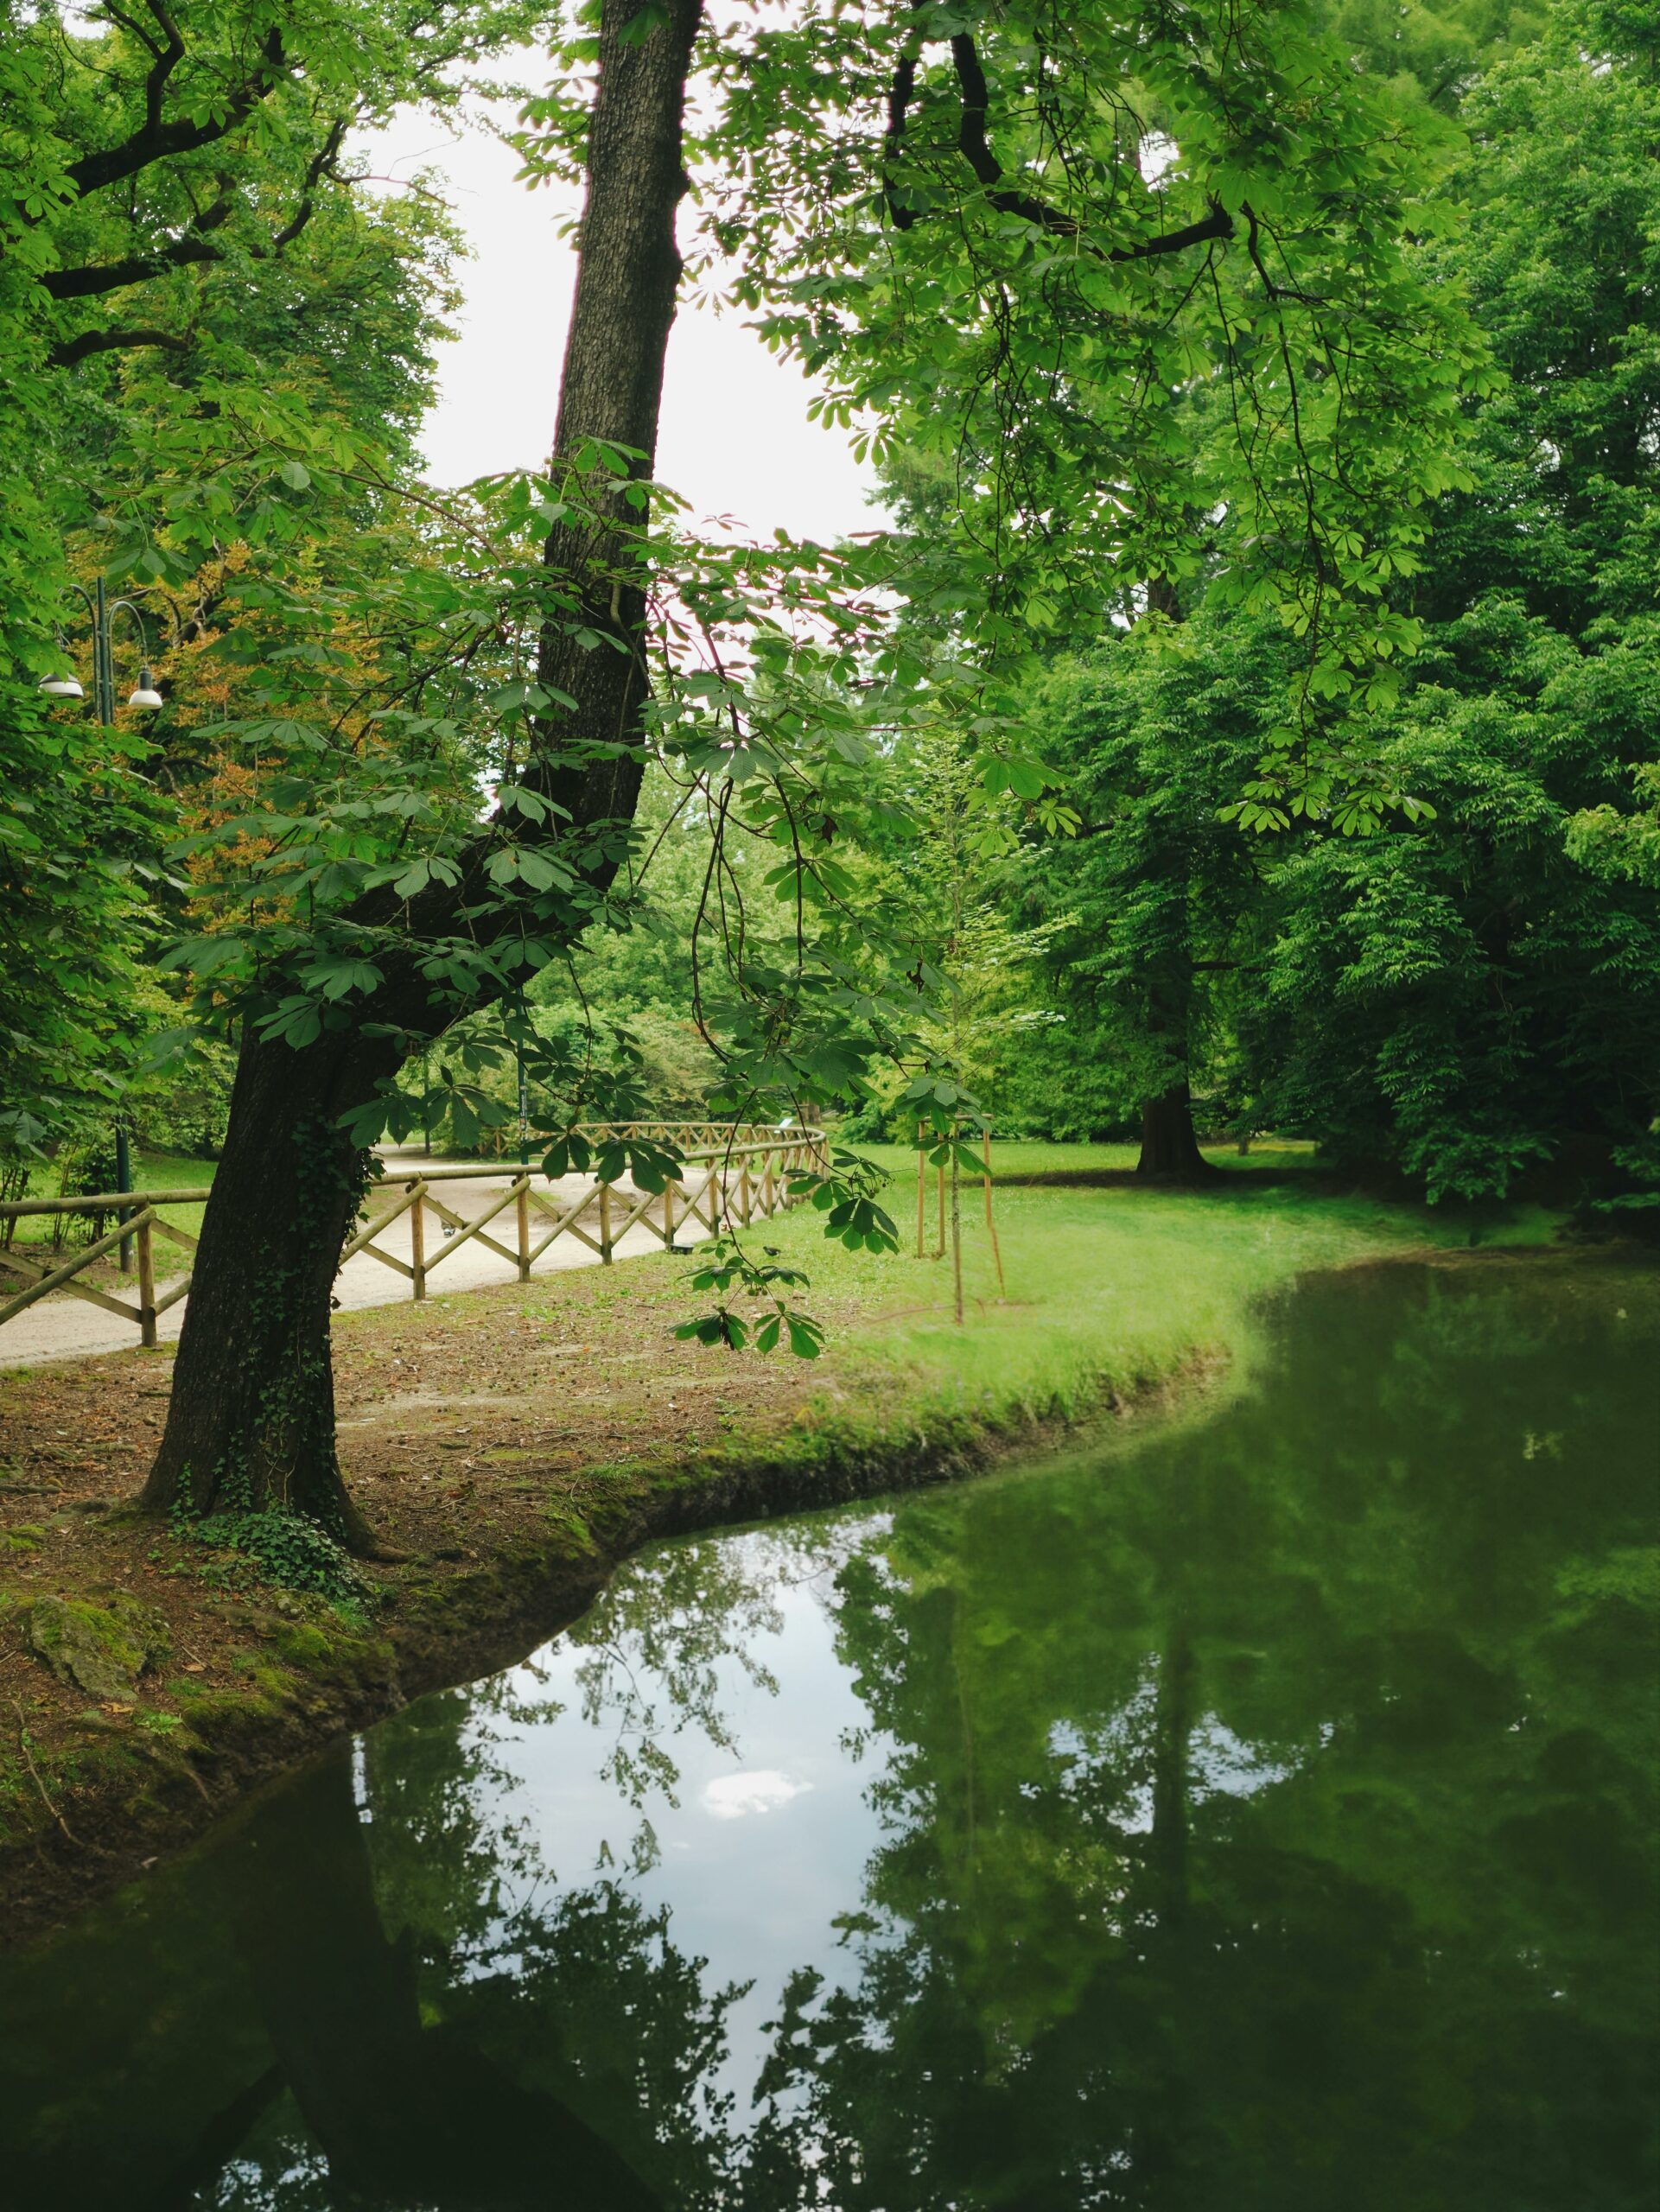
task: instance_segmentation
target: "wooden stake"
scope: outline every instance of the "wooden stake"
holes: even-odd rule
[[[426,1271],[424,1254],[424,1211],[423,1195],[425,1185],[417,1186],[410,1209],[412,1296],[415,1300],[424,1300],[426,1291]]]
[[[529,1281],[531,1270],[530,1253],[530,1224],[529,1178],[527,1173],[518,1179],[516,1194],[518,1266],[518,1279],[522,1281]]]
[[[611,1224],[612,1213],[610,1184],[602,1182],[599,1187],[600,1240],[601,1264],[613,1265]]]
[[[942,1164],[938,1170],[938,1240],[932,1256],[936,1261],[944,1256],[946,1245],[946,1169]]]
[[[923,1146],[923,1126],[918,1124],[917,1168],[917,1227],[916,1255],[919,1261],[925,1256],[925,1154]]]
[[[964,1319],[961,1236],[959,1162],[954,1141],[951,1166],[951,1243],[953,1264],[955,1320],[960,1326]]]
[[[993,1213],[989,1128],[983,1132],[984,1170],[983,1183],[986,1222],[998,1281],[1000,1300],[1006,1299],[1006,1285],[998,1236]]]

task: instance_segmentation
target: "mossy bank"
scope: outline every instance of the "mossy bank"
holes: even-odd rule
[[[1301,1272],[1425,1248],[1467,1249],[1463,1221],[1326,1190],[1311,1179],[1240,1172],[1193,1196],[1126,1188],[1005,1190],[997,1203],[1008,1297],[1000,1301],[977,1208],[967,1212],[964,1325],[952,1319],[950,1260],[877,1259],[824,1244],[809,1213],[767,1224],[765,1239],[813,1270],[810,1306],[830,1333],[818,1362],[735,1354],[675,1339],[672,1328],[700,1303],[668,1256],[340,1318],[336,1346],[342,1461],[354,1495],[400,1560],[369,1568],[361,1589],[284,1588],[269,1560],[138,1516],[130,1506],[164,1414],[170,1356],[134,1353],[0,1376],[0,1902],[12,1941],[181,1844],[264,1777],[417,1694],[505,1664],[578,1616],[618,1560],[652,1537],[777,1515],[969,1472],[1093,1420],[1148,1405],[1180,1378],[1250,1375],[1256,1299]],[[1548,1243],[1556,1224],[1536,1211],[1484,1230],[1488,1244]]]

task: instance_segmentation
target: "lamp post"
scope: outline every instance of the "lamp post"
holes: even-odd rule
[[[86,601],[92,622],[93,713],[99,726],[112,727],[117,709],[112,635],[115,617],[124,610],[139,630],[140,678],[127,703],[132,708],[151,711],[164,705],[148,664],[147,638],[142,611],[131,599],[109,600],[104,579],[99,575],[92,592],[72,579],[72,588]],[[49,698],[82,700],[86,694],[72,668],[43,677],[38,689]],[[118,1122],[115,1131],[117,1191],[124,1193],[131,1189],[129,1133],[124,1122]],[[118,1266],[124,1274],[131,1268],[132,1238],[124,1234],[118,1249]],[[132,1216],[130,1208],[118,1211],[118,1222],[124,1230]]]
[[[135,601],[126,598],[109,599],[103,577],[99,577],[92,592],[73,581],[72,587],[86,601],[92,621],[93,716],[101,726],[112,726],[116,715],[116,691],[112,636],[114,616],[124,611],[130,614],[138,629],[141,657],[138,683],[127,702],[131,708],[151,711],[163,705],[148,662],[147,638],[142,611]],[[73,700],[84,699],[86,693],[71,668],[60,672],[43,677],[38,688],[48,697]]]
[[[132,1190],[129,1132],[125,1121],[118,1121],[115,1129],[116,1190],[124,1193]],[[124,1234],[119,1243],[118,1262],[119,1270],[124,1275],[131,1270],[132,1237]],[[118,1211],[118,1220],[124,1230],[131,1217],[131,1209],[123,1208]]]

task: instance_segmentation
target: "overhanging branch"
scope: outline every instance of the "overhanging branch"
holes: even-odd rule
[[[273,27],[260,46],[258,64],[216,113],[201,120],[162,120],[162,95],[168,79],[185,49],[182,40],[161,0],[147,0],[150,11],[170,35],[145,79],[146,112],[144,124],[118,145],[87,155],[67,167],[67,175],[81,198],[137,173],[158,161],[209,144],[235,130],[288,72],[282,29]],[[155,41],[145,41],[156,53]]]
[[[151,278],[177,267],[220,259],[220,249],[210,242],[207,234],[220,227],[233,211],[234,200],[224,194],[192,224],[188,233],[150,254],[129,256],[118,261],[46,272],[39,281],[54,299],[65,300],[97,296]]]
[[[1236,226],[1231,213],[1213,198],[1207,215],[1192,224],[1124,245],[1103,248],[1087,236],[1078,219],[1034,195],[1004,185],[1004,170],[989,145],[987,132],[989,91],[973,36],[960,33],[949,41],[962,101],[957,146],[994,209],[1027,220],[1050,235],[1077,240],[1096,258],[1119,264],[1182,252],[1193,246],[1233,237]],[[895,229],[910,230],[917,213],[897,200],[887,172],[902,143],[907,111],[914,92],[916,55],[906,53],[898,62],[890,90],[884,140],[884,200]]]
[[[90,356],[106,352],[158,348],[178,353],[188,351],[189,340],[173,334],[142,327],[88,332],[51,348],[47,359],[53,366],[70,366]]]
[[[234,211],[235,200],[227,190],[194,222],[188,233],[152,253],[130,256],[118,261],[46,272],[39,280],[53,299],[69,300],[94,297],[151,279],[179,267],[213,263],[224,259],[224,250],[207,235],[221,227]],[[351,118],[338,118],[331,126],[321,149],[308,165],[300,200],[290,219],[265,243],[247,249],[254,259],[276,258],[304,229],[315,213],[316,188],[325,174],[332,174]]]

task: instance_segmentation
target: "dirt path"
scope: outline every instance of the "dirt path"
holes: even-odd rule
[[[135,1326],[69,1293],[50,1294],[0,1327],[0,1370],[134,1349],[137,1340]],[[425,1229],[429,1300],[516,1281],[516,1270],[475,1238],[449,1253],[447,1235],[430,1215]],[[343,1310],[411,1301],[410,1281],[365,1252],[347,1262],[337,1278],[335,1294]],[[440,1185],[437,1194],[451,1211],[470,1222],[486,1211],[512,1180],[512,1169],[485,1168],[475,1177]],[[598,1255],[573,1235],[559,1236],[531,1267],[534,1278],[599,1263]],[[411,1257],[411,1224],[407,1213],[376,1238],[380,1247],[408,1264]],[[563,1208],[595,1185],[587,1175],[571,1175],[557,1184],[538,1184],[538,1190]],[[658,1237],[638,1225],[616,1242],[615,1255],[621,1260],[664,1249]],[[387,1154],[389,1176],[462,1164]],[[188,1300],[182,1300],[160,1317],[157,1333],[164,1343],[178,1338]],[[513,1217],[511,1207],[499,1216],[490,1232],[505,1243],[512,1242]],[[116,1295],[131,1299],[130,1282],[116,1276],[106,1287]],[[532,1215],[532,1243],[549,1226]]]

